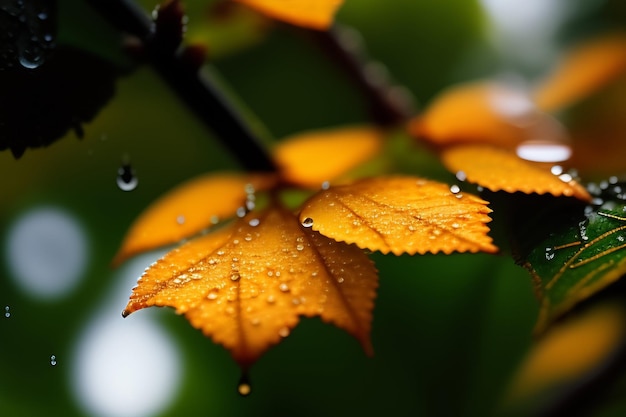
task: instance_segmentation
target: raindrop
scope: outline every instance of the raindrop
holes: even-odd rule
[[[466,173],[463,171],[458,171],[455,175],[458,180],[461,181],[466,181],[467,177]]]
[[[237,387],[238,393],[242,396],[248,396],[251,392],[251,385],[247,373],[243,373],[240,379]]]
[[[135,174],[134,170],[129,163],[124,163],[118,170],[117,180],[116,178],[117,186],[123,191],[131,191],[135,189],[138,184],[138,180]]]
[[[342,283],[344,282],[344,278],[342,277],[338,277],[337,280],[337,282],[341,284]]]
[[[301,244],[297,244],[296,248],[299,252],[300,251],[304,250],[304,245],[300,243]]]
[[[207,294],[207,296],[206,298],[210,300],[214,300],[217,299],[218,295],[216,291],[212,290]]]
[[[260,220],[258,218],[254,218],[249,221],[249,225],[253,227],[255,227],[259,225],[260,224]]]
[[[330,182],[328,181],[324,181],[321,186],[321,189],[324,190],[328,190],[330,187]]]
[[[451,193],[456,194],[457,194],[461,191],[459,186],[455,184],[456,185],[452,185],[450,188]]]
[[[301,223],[303,227],[312,227],[313,223],[313,219],[309,217],[305,218]]]
[[[237,272],[233,272],[230,277],[231,280],[234,281],[238,281],[240,278],[240,274]]]
[[[555,253],[552,247],[546,247],[545,250],[545,259],[549,261],[553,259],[555,257]]]
[[[237,207],[236,214],[239,218],[243,218],[246,215],[247,211],[246,207],[242,206],[238,208]]]
[[[185,216],[183,215],[179,215],[178,217],[177,215],[176,221],[179,225],[183,225],[185,222]]]
[[[562,166],[558,165],[555,165],[551,167],[551,173],[554,175],[558,176],[562,174],[563,174],[564,171]]]
[[[519,145],[516,150],[517,156],[523,159],[536,162],[560,162],[568,160],[571,156],[572,152],[571,148],[567,145],[563,143],[535,141],[529,141]]]
[[[11,316],[10,309],[9,305],[8,307],[7,305],[5,308],[5,317],[8,318]]]
[[[50,359],[50,363],[52,366],[56,366],[57,364],[56,356],[55,355],[51,355]]]
[[[289,291],[289,287],[288,284],[284,283],[281,283],[279,286],[280,291],[284,292],[288,292]]]

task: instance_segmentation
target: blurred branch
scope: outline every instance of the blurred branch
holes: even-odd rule
[[[188,59],[184,54],[179,54],[167,37],[156,36],[155,23],[145,12],[131,0],[87,0],[107,21],[118,29],[133,35],[141,41],[144,53],[149,63],[163,79],[189,107],[204,124],[215,133],[222,144],[237,157],[240,162],[248,171],[273,171],[275,168],[272,160],[258,137],[206,72],[201,71],[196,61]]]
[[[405,87],[391,84],[388,75],[388,71],[382,63],[367,58],[361,35],[352,28],[336,25],[327,31],[307,30],[314,40],[329,57],[332,62],[336,63],[361,94],[369,105],[370,116],[376,124],[383,126],[391,126],[404,122],[414,114],[412,95]]]

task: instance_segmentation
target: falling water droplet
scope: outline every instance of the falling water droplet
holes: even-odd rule
[[[7,306],[5,308],[5,317],[8,318],[11,316],[10,308],[11,307]]]
[[[52,366],[56,366],[57,364],[56,356],[55,355],[51,355],[50,359],[50,363]]]
[[[117,181],[116,179],[117,185],[122,191],[131,191],[135,189],[138,184],[138,180],[135,174],[134,170],[129,163],[124,163],[118,170]]]
[[[313,223],[313,219],[309,217],[305,218],[301,223],[303,227],[312,227]]]
[[[237,387],[238,393],[242,396],[248,396],[251,392],[251,385],[247,373],[242,373]]]

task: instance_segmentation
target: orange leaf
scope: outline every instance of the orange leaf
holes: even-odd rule
[[[591,198],[586,190],[569,176],[558,176],[551,173],[550,168],[526,161],[518,157],[515,153],[485,145],[460,145],[445,149],[442,154],[442,160],[445,166],[452,172],[462,171],[469,182],[478,184],[493,191],[502,190],[511,193],[515,192],[544,194],[548,193],[557,196],[572,196],[588,202]]]
[[[283,207],[272,207],[260,213],[252,212],[225,228],[195,239],[170,252],[146,271],[134,289],[124,315],[149,306],[170,306],[176,308],[176,312],[185,315],[192,325],[229,350],[236,361],[244,368],[250,366],[272,345],[281,341],[299,321],[299,316],[317,316],[347,331],[360,341],[367,353],[371,353],[370,336],[373,302],[378,282],[377,272],[372,262],[359,248],[329,239],[300,225],[294,215]]]
[[[535,92],[535,100],[539,108],[548,111],[554,111],[571,104],[593,93],[622,75],[626,69],[626,36],[622,34],[610,34],[587,42],[575,48],[567,54],[557,68],[544,80],[540,83]]]
[[[320,30],[325,30],[329,28],[333,22],[334,16],[339,7],[343,4],[343,0],[235,0],[271,17],[287,22],[294,25]]]
[[[284,179],[297,184],[308,187],[319,188],[323,182],[334,179],[377,154],[381,147],[383,132],[379,129],[367,126],[352,126],[339,129],[319,130],[304,133],[293,136],[280,142],[274,149],[274,157]]]
[[[190,237],[215,223],[223,218],[233,216],[238,208],[245,204],[248,191],[247,187],[257,190],[266,189],[273,184],[275,178],[266,174],[247,175],[241,174],[208,174],[190,180],[168,192],[155,202],[136,219],[123,241],[120,249],[114,259],[113,264],[117,265],[135,254],[177,242],[186,237]]]
[[[451,87],[444,91],[429,105],[424,113],[410,121],[408,129],[413,136],[423,138],[437,145],[445,145],[457,143],[488,143],[501,146],[513,146],[520,142],[529,138],[528,126],[536,124],[537,119],[541,117],[528,97],[516,90],[490,82],[473,82]]]
[[[313,196],[304,204],[300,216],[302,224],[336,240],[354,243],[362,248],[396,254],[435,253],[441,251],[445,253],[471,251],[497,252],[497,248],[491,242],[486,224],[490,219],[487,214],[491,212],[486,202],[475,196],[463,193],[454,194],[448,185],[418,178],[398,176],[394,177],[365,179],[350,185],[332,187]]]

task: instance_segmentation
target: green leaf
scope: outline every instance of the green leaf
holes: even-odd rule
[[[570,221],[568,225],[553,231],[549,236],[534,246],[523,263],[526,268],[531,272],[541,304],[539,315],[535,330],[540,335],[550,324],[567,313],[576,305],[594,295],[619,279],[626,273],[626,202],[621,191],[593,207],[589,206],[581,218]],[[610,186],[616,190],[620,185]]]

